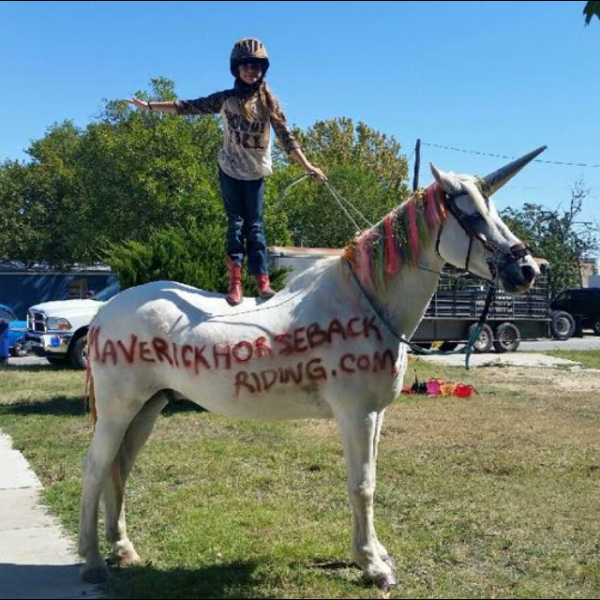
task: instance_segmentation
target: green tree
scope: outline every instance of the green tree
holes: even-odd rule
[[[508,208],[501,213],[508,225],[517,235],[532,247],[534,255],[549,261],[551,273],[551,290],[554,295],[569,287],[577,287],[581,285],[581,264],[583,259],[593,257],[599,249],[598,226],[580,221],[583,204],[589,192],[580,184],[576,184],[571,194],[568,207],[551,210],[537,204],[527,203],[519,210]]]
[[[2,230],[0,237],[0,256],[30,263],[41,260],[47,260],[55,264],[62,264],[69,259],[73,239],[77,230],[73,225],[78,223],[81,193],[76,170],[76,163],[81,144],[81,132],[70,121],[50,128],[44,138],[33,143],[27,152],[31,158],[30,163],[6,162],[0,169],[0,201],[3,207],[1,220]]]
[[[600,0],[589,0],[586,4],[583,11],[585,16],[586,24],[588,26],[594,15],[600,19]]]
[[[39,227],[39,222],[41,217],[38,213],[38,207],[28,188],[29,170],[17,162],[8,161],[0,166],[0,228],[0,260],[19,260],[27,264],[31,264],[31,257],[40,254],[34,249],[44,244],[43,233]]]
[[[114,252],[117,245],[138,249],[160,242],[169,245],[163,231],[173,235],[179,230],[195,232],[194,243],[210,241],[220,264],[225,253],[225,236],[214,236],[214,226],[225,227],[226,219],[218,183],[217,155],[222,143],[221,121],[213,116],[185,117],[136,111],[122,102],[107,101],[99,115],[85,128],[76,128],[70,121],[51,126],[44,137],[31,144],[28,163],[7,162],[0,166],[0,258],[30,262],[43,261],[55,266],[101,261],[108,247]],[[370,222],[375,222],[406,197],[407,166],[398,142],[364,125],[342,117],[338,120],[318,122],[307,131],[296,131],[300,142],[311,160],[325,169],[334,187],[351,200]],[[326,188],[315,181],[304,182],[284,196],[283,192],[302,171],[297,165],[290,165],[281,148],[275,150],[275,170],[266,187],[265,228],[270,245],[342,246],[357,232]],[[175,99],[173,82],[160,78],[151,81],[149,92],[139,91],[138,96],[154,100]],[[186,282],[201,282],[201,275],[175,271],[170,278],[164,269],[160,275],[170,279],[186,276]],[[367,225],[355,215],[361,229]],[[153,261],[159,260],[161,253],[154,252]]]
[[[117,275],[123,289],[158,280],[172,280],[206,290],[223,293],[227,291],[228,279],[223,247],[225,231],[224,226],[214,225],[207,225],[200,229],[194,226],[185,228],[179,227],[170,227],[155,231],[146,242],[131,240],[112,245],[106,252],[105,261]],[[280,269],[271,273],[271,283],[275,289],[283,288],[283,280],[286,274],[286,269]],[[246,294],[257,294],[254,280],[244,270],[244,279],[243,283]]]
[[[7,162],[0,166],[0,201],[3,208],[0,218],[0,258],[17,259],[28,263],[43,261],[56,267],[78,262],[89,263],[99,260],[104,249],[117,242],[128,240],[146,241],[157,229],[173,226],[202,228],[206,224],[226,221],[218,183],[217,155],[222,142],[221,123],[215,116],[185,117],[138,112],[121,102],[108,101],[97,118],[84,129],[79,129],[69,122],[53,125],[43,138],[33,143],[28,151],[30,159],[27,163]],[[267,204],[265,217],[267,237],[272,243],[285,244],[289,242],[286,220],[280,209]],[[139,96],[159,100],[172,100],[175,96],[172,81],[160,78],[151,81],[150,92],[138,92]]]
[[[368,222],[373,223],[406,198],[407,160],[400,153],[400,145],[395,140],[370,128],[363,123],[354,124],[349,117],[326,121],[319,121],[305,132],[296,131],[297,137],[305,153],[313,163],[319,165],[326,173],[332,186],[360,212]],[[276,168],[272,181],[271,193],[275,204],[281,207],[286,217],[294,245],[312,247],[343,247],[356,233],[357,227],[363,229],[368,225],[352,209],[348,209],[357,225],[349,220],[328,189],[321,183],[314,181],[303,182],[283,194],[292,181],[303,172],[297,167],[288,165],[281,151],[276,157]]]

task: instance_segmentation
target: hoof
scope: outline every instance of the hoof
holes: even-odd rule
[[[133,552],[124,553],[124,554],[114,555],[111,557],[111,561],[116,567],[123,568],[130,567],[139,565],[142,562],[139,556],[134,550]]]
[[[100,584],[104,583],[108,580],[109,574],[108,568],[105,566],[98,566],[86,569],[85,567],[82,568],[81,573],[81,577],[84,582],[90,584]]]
[[[141,560],[133,545],[129,540],[124,540],[126,541],[117,543],[113,548],[110,558],[110,563],[121,568],[135,566],[140,564]]]
[[[397,585],[397,579],[393,573],[388,575],[382,576],[377,582],[377,586],[381,592],[387,592],[393,587]]]

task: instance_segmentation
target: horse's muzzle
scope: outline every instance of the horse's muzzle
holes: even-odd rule
[[[513,260],[506,263],[500,271],[500,278],[502,285],[506,292],[514,294],[520,294],[529,290],[532,286],[539,272],[535,265],[523,263],[523,260]]]

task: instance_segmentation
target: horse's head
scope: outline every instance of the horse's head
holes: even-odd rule
[[[530,289],[540,271],[527,246],[514,235],[500,217],[490,197],[527,164],[543,151],[543,147],[511,163],[482,179],[471,176],[443,172],[431,165],[433,175],[443,191],[442,198],[447,214],[447,218],[441,229],[437,246],[440,256],[449,263],[489,280],[498,277],[504,289],[510,293],[522,293]]]

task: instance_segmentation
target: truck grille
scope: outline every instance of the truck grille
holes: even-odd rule
[[[28,321],[27,325],[29,331],[32,331],[42,333],[46,333],[46,322],[45,315],[42,313],[32,311],[28,311]]]

